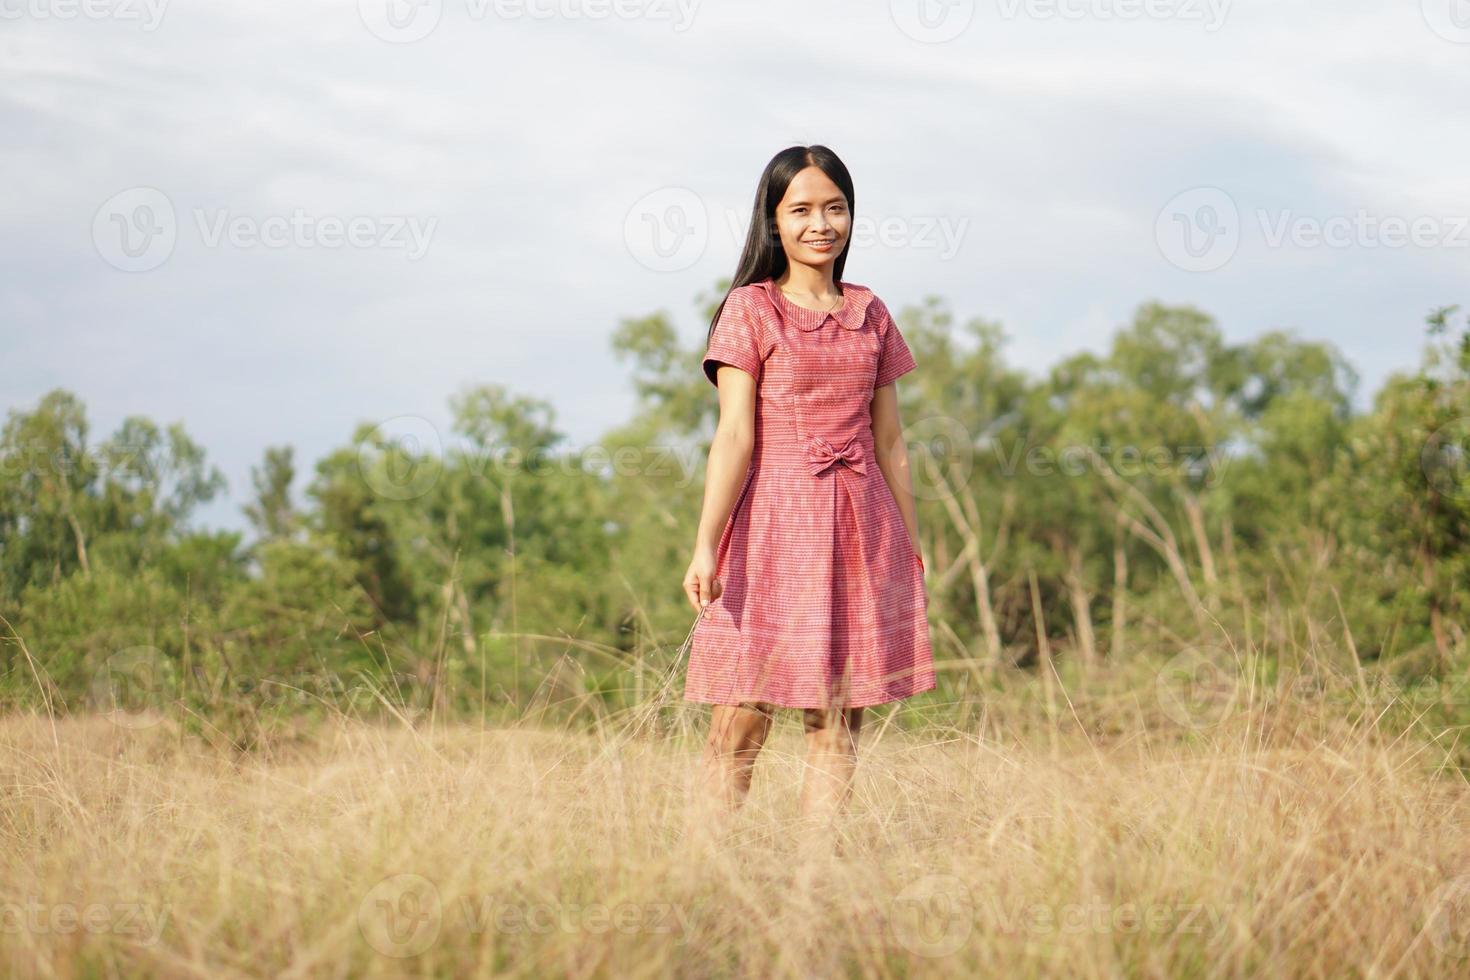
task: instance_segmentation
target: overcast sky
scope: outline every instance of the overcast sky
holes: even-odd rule
[[[667,310],[692,351],[705,337],[695,298],[733,270],[759,171],[776,151],[799,142],[832,146],[855,176],[858,235],[843,278],[872,287],[894,309],[937,294],[962,318],[981,314],[1005,325],[1014,362],[1038,372],[1064,353],[1096,349],[1147,299],[1200,306],[1236,341],[1279,327],[1337,344],[1363,376],[1361,405],[1389,372],[1417,364],[1428,309],[1470,299],[1470,3],[1465,0],[1003,0],[918,3],[402,0],[251,0],[0,0],[0,148],[4,161],[0,324],[5,410],[25,408],[58,385],[82,397],[98,440],[131,413],[183,424],[230,480],[230,494],[198,515],[209,526],[242,527],[251,469],[270,444],[293,443],[303,470],[350,439],[355,423],[415,416],[447,431],[449,395],[491,381],[552,402],[570,439],[586,444],[632,409],[625,369],[608,344],[620,318]]]

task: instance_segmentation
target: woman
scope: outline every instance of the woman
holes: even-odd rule
[[[802,816],[823,825],[849,798],[863,709],[935,687],[923,575],[908,459],[901,435],[895,381],[917,365],[886,306],[869,288],[841,280],[852,230],[854,193],[850,174],[835,153],[820,145],[785,149],[768,162],[759,184],[748,237],[734,280],[711,325],[703,369],[718,391],[720,418],[709,453],[703,506],[694,552],[682,586],[701,616],[692,636],[684,698],[713,705],[700,782],[706,799],[726,817],[745,801],[755,761],[778,706],[802,709],[808,749],[801,799]]]

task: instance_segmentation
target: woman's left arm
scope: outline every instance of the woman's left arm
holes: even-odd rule
[[[907,449],[903,439],[895,382],[890,383],[875,388],[871,406],[871,426],[874,438],[875,459],[897,503],[908,533],[914,554],[920,555],[917,521]]]

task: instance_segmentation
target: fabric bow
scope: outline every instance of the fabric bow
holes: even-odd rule
[[[839,449],[823,436],[815,436],[808,443],[807,454],[810,471],[814,475],[819,474],[828,467],[839,460],[843,461],[855,472],[861,474],[865,472],[865,455],[861,444],[856,436],[850,437],[846,443]]]

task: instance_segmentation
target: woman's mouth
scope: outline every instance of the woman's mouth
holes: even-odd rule
[[[835,244],[835,240],[830,239],[804,242],[810,247],[818,251],[830,251]]]

